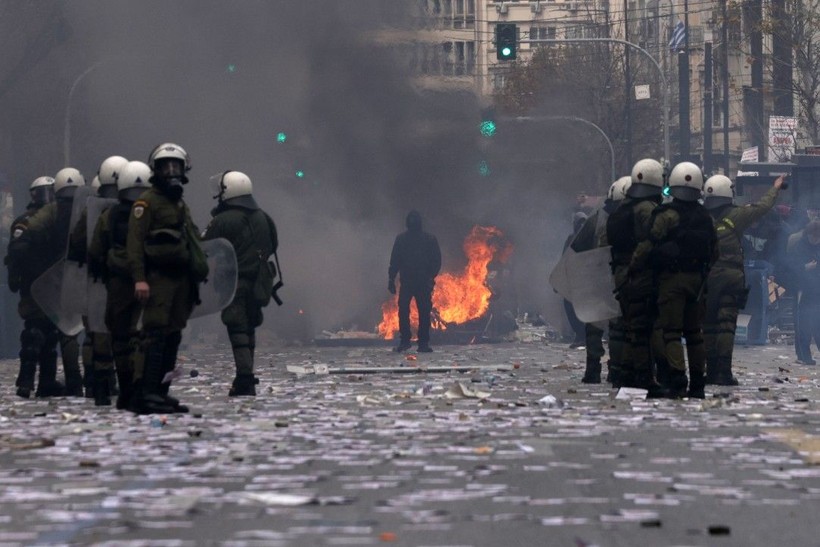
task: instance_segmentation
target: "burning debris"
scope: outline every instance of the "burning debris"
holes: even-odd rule
[[[504,235],[498,228],[491,226],[474,226],[464,242],[463,248],[468,261],[461,273],[442,273],[436,279],[436,284],[433,294],[432,329],[439,332],[478,321],[482,325],[475,325],[479,334],[488,326],[493,316],[487,316],[493,291],[488,284],[491,262],[505,263],[513,252],[513,246],[504,239]],[[396,295],[382,305],[382,320],[378,327],[378,334],[387,340],[393,339],[398,331],[398,297]],[[411,307],[411,324],[418,325],[418,315],[415,307]]]

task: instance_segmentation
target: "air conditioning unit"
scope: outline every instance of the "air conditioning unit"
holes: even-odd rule
[[[502,14],[507,14],[508,12],[508,7],[506,3],[505,2],[501,2],[501,3],[495,6],[497,13]]]
[[[531,12],[536,14],[541,13],[543,8],[541,5],[540,0],[530,4]]]

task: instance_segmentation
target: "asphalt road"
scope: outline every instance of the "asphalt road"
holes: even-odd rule
[[[398,355],[385,348],[284,348],[258,352],[259,397],[234,400],[226,396],[233,373],[229,349],[196,345],[183,352],[185,373],[171,391],[192,407],[192,414],[138,417],[109,408],[99,409],[88,399],[23,400],[14,396],[15,361],[4,361],[0,367],[0,545],[62,544],[137,545],[382,545],[423,546],[590,545],[820,545],[820,422],[817,367],[795,365],[792,348],[785,346],[738,348],[736,360],[741,387],[708,389],[706,401],[619,400],[607,385],[581,385],[584,353],[561,344],[521,343],[437,347],[435,354]],[[295,375],[285,366],[390,367],[455,366],[479,367],[472,372]]]

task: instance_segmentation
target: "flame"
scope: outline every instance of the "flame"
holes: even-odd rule
[[[431,325],[433,329],[446,330],[448,324],[460,324],[480,317],[485,314],[488,308],[492,292],[487,285],[488,267],[492,261],[506,262],[512,252],[513,248],[511,244],[503,242],[503,233],[498,228],[490,226],[474,226],[464,242],[463,249],[468,261],[461,274],[445,273],[438,275],[432,298],[433,306]],[[382,320],[378,327],[378,332],[386,339],[392,339],[398,331],[398,297],[395,296],[382,304]],[[418,314],[415,305],[411,305],[410,321],[413,326],[418,325]]]

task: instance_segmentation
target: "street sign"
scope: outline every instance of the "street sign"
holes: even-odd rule
[[[638,100],[648,99],[651,98],[650,91],[650,85],[635,85],[635,99]]]

